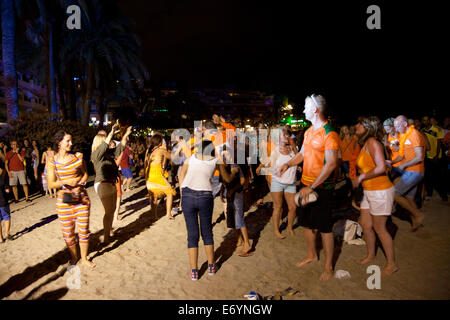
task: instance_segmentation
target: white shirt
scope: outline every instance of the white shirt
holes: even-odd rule
[[[293,166],[287,169],[281,176],[281,177],[278,176],[280,168],[295,156],[295,154],[292,150],[291,153],[287,155],[284,155],[280,153],[278,148],[274,151],[279,153],[278,154],[274,167],[273,174],[273,179],[277,180],[279,183],[286,184],[291,184],[295,183],[296,176],[297,166]]]
[[[182,183],[181,188],[188,188],[197,191],[212,191],[211,179],[212,179],[215,170],[218,159],[214,158],[210,160],[201,160],[196,157],[196,155],[194,155],[189,158],[185,161],[188,163],[188,169],[184,179]]]

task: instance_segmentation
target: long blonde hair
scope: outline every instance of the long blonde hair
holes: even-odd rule
[[[98,148],[101,144],[103,142],[106,140],[106,135],[102,134],[98,134],[94,137],[92,145],[91,153],[95,153],[93,152],[98,149]]]

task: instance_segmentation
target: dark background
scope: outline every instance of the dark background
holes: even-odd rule
[[[120,0],[119,4],[125,14],[135,22],[133,29],[142,41],[144,60],[151,74],[152,82],[166,85],[175,82],[178,88],[218,88],[255,89],[277,94],[287,95],[292,102],[303,105],[304,98],[311,93],[321,94],[326,97],[333,115],[341,119],[351,117],[352,121],[360,114],[376,114],[381,117],[394,116],[403,113],[410,117],[433,113],[443,117],[448,114],[445,94],[448,90],[448,73],[444,72],[444,63],[448,58],[448,51],[443,49],[449,35],[444,31],[446,17],[442,2],[423,2],[419,5],[406,1],[288,1],[266,2],[250,0],[193,0],[189,1],[145,0]],[[370,30],[366,28],[367,8],[371,3],[381,7],[381,30]]]

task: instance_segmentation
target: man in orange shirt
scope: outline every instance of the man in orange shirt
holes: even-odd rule
[[[306,98],[305,103],[305,118],[311,122],[312,126],[305,132],[303,145],[301,151],[293,158],[280,168],[279,176],[281,175],[291,166],[298,165],[303,161],[302,186],[299,193],[302,199],[308,199],[309,194],[316,190],[318,197],[317,201],[308,204],[303,208],[300,223],[304,228],[304,234],[308,249],[308,254],[306,258],[296,264],[297,267],[301,267],[310,262],[317,261],[318,259],[315,243],[317,231],[321,233],[322,241],[325,254],[325,263],[324,270],[320,277],[320,280],[328,280],[333,276],[332,260],[334,249],[334,239],[332,231],[333,223],[331,215],[331,208],[330,204],[334,185],[332,179],[332,175],[337,165],[337,159],[339,147],[339,136],[326,120],[324,115],[326,107],[326,101],[321,95],[313,95]]]
[[[395,129],[400,135],[399,154],[397,158],[392,161],[393,166],[395,163],[402,162],[397,167],[400,171],[401,176],[397,181],[395,185],[396,193],[395,199],[397,203],[410,212],[412,216],[412,225],[411,232],[417,231],[418,228],[421,227],[425,216],[418,208],[414,200],[417,191],[417,187],[424,177],[425,142],[423,136],[413,125],[408,125],[406,116],[400,115],[395,119],[394,124]]]

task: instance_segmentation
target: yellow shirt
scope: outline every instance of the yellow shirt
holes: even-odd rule
[[[423,132],[428,140],[430,145],[430,150],[427,151],[427,158],[431,159],[435,157],[437,153],[437,148],[438,140],[444,138],[444,136],[443,132],[441,128],[433,125],[430,129],[427,129],[423,130]],[[438,158],[442,158],[442,147],[441,149]]]

